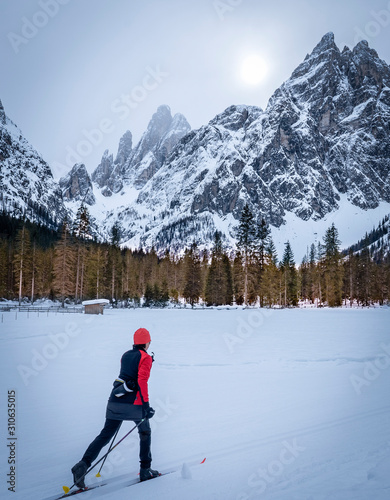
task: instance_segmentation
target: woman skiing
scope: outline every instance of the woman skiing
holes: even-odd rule
[[[72,467],[74,483],[80,488],[85,488],[84,480],[86,471],[90,468],[92,463],[97,457],[104,446],[112,439],[124,420],[129,420],[139,424],[138,429],[140,440],[140,480],[144,481],[161,475],[158,471],[151,469],[151,431],[149,420],[155,412],[149,403],[148,384],[153,358],[147,352],[151,342],[150,332],[144,328],[139,328],[134,334],[134,344],[132,349],[124,353],[121,360],[121,367],[119,376],[115,381],[107,404],[105,425],[100,433],[88,447],[80,461]],[[140,423],[143,418],[146,419]]]

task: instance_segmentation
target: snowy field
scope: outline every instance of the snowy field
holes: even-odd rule
[[[1,498],[41,500],[62,495],[62,485],[72,485],[71,469],[103,426],[106,402],[114,379],[118,374],[121,354],[131,347],[133,331],[141,326],[150,329],[155,358],[149,386],[152,406],[158,411],[152,421],[153,467],[162,471],[174,467],[179,471],[126,489],[125,482],[138,476],[138,436],[133,434],[118,446],[104,466],[101,480],[88,475],[87,484],[108,481],[108,485],[74,497],[81,500],[96,499],[239,500],[256,499],[289,500],[389,500],[390,494],[390,307],[374,309],[216,310],[106,310],[103,316],[48,314],[4,312],[0,323],[1,361]],[[8,391],[16,391],[16,435],[9,440],[7,406]],[[16,493],[8,492],[7,476],[15,456]],[[125,422],[120,432],[121,437],[131,428],[132,422]]]

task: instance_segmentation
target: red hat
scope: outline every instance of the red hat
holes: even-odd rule
[[[134,334],[134,344],[138,345],[143,344],[145,344],[151,341],[151,339],[150,334],[148,330],[144,328],[139,328]]]

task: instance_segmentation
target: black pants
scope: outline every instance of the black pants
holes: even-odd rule
[[[108,444],[123,421],[121,420],[106,419],[104,427],[100,433],[88,447],[82,459],[87,465],[89,467],[99,454],[102,448]],[[152,459],[151,452],[151,430],[149,420],[145,420],[138,426],[138,430],[140,439],[140,464],[141,468],[150,468]],[[134,422],[138,424],[139,420]]]

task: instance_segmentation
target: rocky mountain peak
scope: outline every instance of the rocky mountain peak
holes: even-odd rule
[[[374,49],[370,48],[367,41],[363,40],[356,45],[353,49],[350,58],[350,64],[355,66],[352,69],[352,73],[357,87],[366,84],[365,79],[369,79],[381,89],[384,85],[390,86],[390,67],[386,62],[380,59],[377,53]]]
[[[146,131],[137,145],[133,150],[123,170],[126,184],[133,184],[138,190],[145,185],[145,184],[159,169],[168,157],[174,147],[183,136],[190,131],[190,126],[184,116],[179,113],[172,117],[170,107],[166,105],[161,105],[153,115],[149,123]]]
[[[329,32],[324,35],[320,41],[315,47],[312,52],[312,55],[322,54],[327,51],[330,50],[334,50],[338,52],[340,51],[335,43],[334,36],[333,32]]]
[[[62,190],[63,198],[68,201],[78,201],[83,202],[89,205],[93,205],[96,201],[93,192],[92,182],[84,164],[80,163],[76,163],[67,175],[59,180],[59,184]]]
[[[335,70],[339,65],[341,57],[340,51],[334,41],[334,34],[329,31],[321,40],[313,50],[293,72],[290,79],[286,83],[295,79],[300,83],[299,79],[301,78],[303,82],[324,77],[325,72],[330,80],[333,78]]]
[[[111,176],[114,168],[113,160],[113,156],[108,149],[103,152],[101,161],[97,168],[96,168],[92,174],[92,181],[96,183],[100,188],[106,185],[108,180]]]
[[[134,154],[132,160],[133,164],[142,161],[146,154],[153,150],[153,149],[168,131],[172,123],[172,117],[170,108],[166,104],[158,107],[157,111],[153,115],[149,123],[146,131],[143,135],[140,141],[134,150]]]
[[[121,138],[119,142],[118,150],[116,158],[114,163],[117,164],[124,165],[131,153],[132,149],[132,135],[131,133],[128,129]]]
[[[153,115],[150,124],[159,120],[163,121],[165,120],[170,122],[172,118],[171,111],[170,107],[167,105],[159,105],[155,113]]]
[[[102,194],[107,197],[121,190],[123,186],[123,178],[122,171],[123,165],[118,162],[115,166],[113,159],[113,155],[107,150],[105,150],[100,163],[92,174],[92,181],[100,188],[102,188]],[[123,158],[126,154],[126,148],[119,146],[118,151],[119,158]],[[127,135],[125,140],[121,143],[128,141],[129,136]]]

